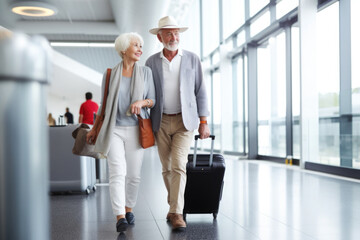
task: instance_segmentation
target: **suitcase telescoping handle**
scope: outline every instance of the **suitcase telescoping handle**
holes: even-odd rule
[[[197,151],[197,144],[198,140],[200,137],[200,135],[195,135],[195,145],[194,149],[193,164],[194,169],[196,165]],[[212,166],[213,158],[213,154],[214,144],[215,136],[213,135],[208,136],[212,139],[211,144],[211,150],[209,162],[209,166],[211,167]]]

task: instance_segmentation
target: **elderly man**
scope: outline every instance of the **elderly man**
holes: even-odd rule
[[[207,124],[207,117],[209,114],[207,100],[206,89],[203,78],[201,63],[198,57],[193,53],[179,48],[180,33],[186,31],[188,27],[180,27],[172,16],[167,16],[160,19],[157,28],[153,28],[149,32],[157,36],[158,39],[164,46],[163,50],[149,57],[145,64],[152,69],[156,93],[156,100],[157,104],[151,110],[151,117],[159,154],[162,165],[162,173],[165,185],[168,192],[167,200],[170,207],[167,216],[167,220],[170,221],[174,230],[182,230],[186,229],[186,224],[182,216],[184,204],[184,193],[186,182],[186,166],[188,154],[193,137],[193,131],[197,128],[201,139],[208,138],[211,133]]]

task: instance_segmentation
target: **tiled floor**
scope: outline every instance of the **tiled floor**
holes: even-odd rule
[[[171,239],[222,239],[226,240],[239,239],[251,240],[255,239],[270,240],[309,240],[313,239],[330,240],[345,240],[360,239],[360,182],[356,181],[308,171],[303,171],[296,167],[261,161],[236,160],[230,157],[226,158],[225,184],[218,217],[214,221],[211,214],[187,214],[188,229],[182,233],[172,232],[171,227],[165,220],[168,209],[166,201],[166,193],[161,174],[161,167],[155,149],[146,151],[142,172],[142,179],[137,206],[135,208],[136,224],[127,230],[125,234],[118,234],[115,229],[115,218],[112,214],[109,196],[109,188],[105,183],[98,186],[96,192],[89,195],[81,194],[57,195],[51,196],[51,236],[53,240],[128,239],[150,240]]]

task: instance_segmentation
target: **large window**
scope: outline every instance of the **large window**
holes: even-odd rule
[[[243,62],[244,60],[244,86],[245,92],[244,90],[245,97],[245,101],[244,106],[245,106],[244,110],[245,120],[245,130],[244,128],[245,134],[245,153],[247,153],[249,152],[249,148],[248,139],[249,138],[248,133],[249,126],[248,121],[248,83],[247,78],[248,80],[248,60],[247,55],[244,55]]]
[[[209,55],[212,51],[218,47],[219,43],[219,1],[217,0],[205,0],[207,1],[202,1],[202,12],[203,20],[202,18],[203,32],[203,52],[204,56],[205,56]]]
[[[212,73],[208,70],[211,66],[211,62],[210,58],[208,58],[202,62],[202,66],[205,70],[204,72],[204,76],[206,87],[208,102],[208,107],[210,112],[210,116],[207,117],[208,126],[209,126],[211,135],[212,134],[214,134],[213,122],[213,101],[212,82]],[[198,141],[198,147],[199,147],[203,149],[210,149],[211,145],[211,141]],[[195,130],[195,133],[198,134],[198,130]],[[218,137],[217,135],[216,138]]]
[[[235,31],[243,24],[245,20],[244,5],[244,0],[223,0],[223,29],[224,37],[226,38],[232,34]]]
[[[201,0],[202,12],[202,24],[201,28],[203,57],[209,62],[208,74],[211,109],[210,125],[216,137],[215,148],[226,153],[246,153],[251,158],[269,158],[276,161],[283,161],[291,151],[294,159],[300,159],[300,164],[306,168],[318,165],[314,163],[360,169],[360,53],[360,31],[358,25],[360,21],[360,0],[342,0],[310,1],[286,0]],[[206,145],[203,149],[208,149],[210,145]],[[300,44],[300,39],[306,40]],[[300,9],[296,12],[300,2]],[[351,57],[348,53],[351,48]],[[232,100],[231,104],[225,104]],[[291,100],[291,106],[287,105]]]
[[[245,31],[241,31],[236,37],[236,45],[239,46],[245,43],[246,39],[245,38]]]
[[[207,92],[210,115],[207,119],[208,125],[210,129],[210,133],[215,136],[214,150],[220,150],[222,133],[221,132],[221,89],[220,74],[218,70],[205,70],[204,74],[206,87]],[[211,140],[206,140],[198,142],[198,147],[204,150],[211,150]],[[211,68],[210,59],[211,58],[207,58],[203,63],[203,69],[207,69]],[[198,134],[196,129],[195,131],[197,135]]]
[[[249,1],[250,11],[250,17],[254,15],[269,3],[269,0],[247,0]]]
[[[352,141],[353,155],[352,153],[353,161],[353,168],[360,168],[360,66],[360,30],[358,24],[360,21],[360,17],[359,13],[360,9],[360,0],[352,0],[351,3],[351,75],[352,83],[352,111],[353,115],[352,124]]]
[[[337,2],[317,13],[317,18],[316,53],[316,73],[319,102],[319,160],[321,164],[340,165],[340,156],[339,152],[340,146],[339,111],[339,88],[340,84],[339,59],[339,4]]]
[[[259,155],[264,155],[282,157],[286,157],[286,129],[285,125],[286,107],[286,76],[285,33],[283,32],[276,36],[268,39],[268,41],[258,48],[258,132],[258,151]]]
[[[243,54],[238,59],[234,61],[233,66],[237,69],[234,69],[233,88],[233,102],[235,103],[233,106],[233,125],[232,134],[233,132],[232,141],[232,146],[225,146],[224,150],[232,151],[241,153],[245,153],[245,114],[244,116],[245,110],[245,96],[244,74],[245,74],[244,70],[245,64],[244,65]]]
[[[184,26],[190,26],[188,30],[180,35],[180,41],[181,47],[182,47],[187,50],[191,51],[195,53],[200,57],[201,56],[200,49],[200,35],[199,33],[201,28],[200,27],[200,19],[199,15],[200,7],[199,1],[194,1],[189,9],[188,17],[184,19],[184,22],[179,23]],[[148,46],[146,45],[146,47],[150,47]]]
[[[360,13],[359,15],[360,7],[360,1],[356,0],[352,0],[351,3],[351,68],[352,90],[352,110],[353,114],[360,114],[360,57],[360,29],[358,25],[360,22]]]
[[[221,140],[222,136],[221,131],[221,116],[222,118],[221,109],[221,86],[220,75],[219,71],[215,71],[212,75],[213,89],[212,88],[213,94],[212,92],[213,100],[213,112],[212,117],[213,123],[212,121],[214,133],[215,137],[216,136],[214,145],[214,149],[219,150],[220,150],[221,146]]]
[[[293,119],[292,123],[293,139],[293,158],[300,159],[300,61],[299,63],[300,57],[299,52],[300,48],[299,43],[299,29],[298,25],[293,25],[291,29],[291,40],[292,70],[292,113]]]
[[[289,12],[298,6],[298,0],[281,0],[276,6],[276,18],[278,19],[282,17]]]
[[[252,23],[250,27],[251,36],[255,36],[258,33],[263,30],[267,27],[269,26],[270,22],[270,13],[271,12],[267,11],[266,12]]]

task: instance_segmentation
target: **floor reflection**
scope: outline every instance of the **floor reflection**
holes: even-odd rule
[[[360,182],[302,170],[294,166],[288,166],[259,161],[249,161],[226,158],[227,169],[225,173],[224,186],[218,217],[215,221],[212,214],[187,214],[187,228],[185,232],[174,232],[165,218],[168,211],[166,199],[166,193],[161,174],[161,166],[156,154],[150,151],[144,160],[141,185],[137,205],[134,209],[136,223],[123,234],[116,233],[115,218],[112,213],[108,185],[104,184],[99,185],[96,192],[89,195],[79,194],[51,195],[51,235],[54,240],[77,239],[81,240],[98,239],[149,239],[153,240],[162,239],[211,239],[282,240],[309,240],[320,239],[333,240],[337,239],[356,240],[360,234],[360,203]]]

